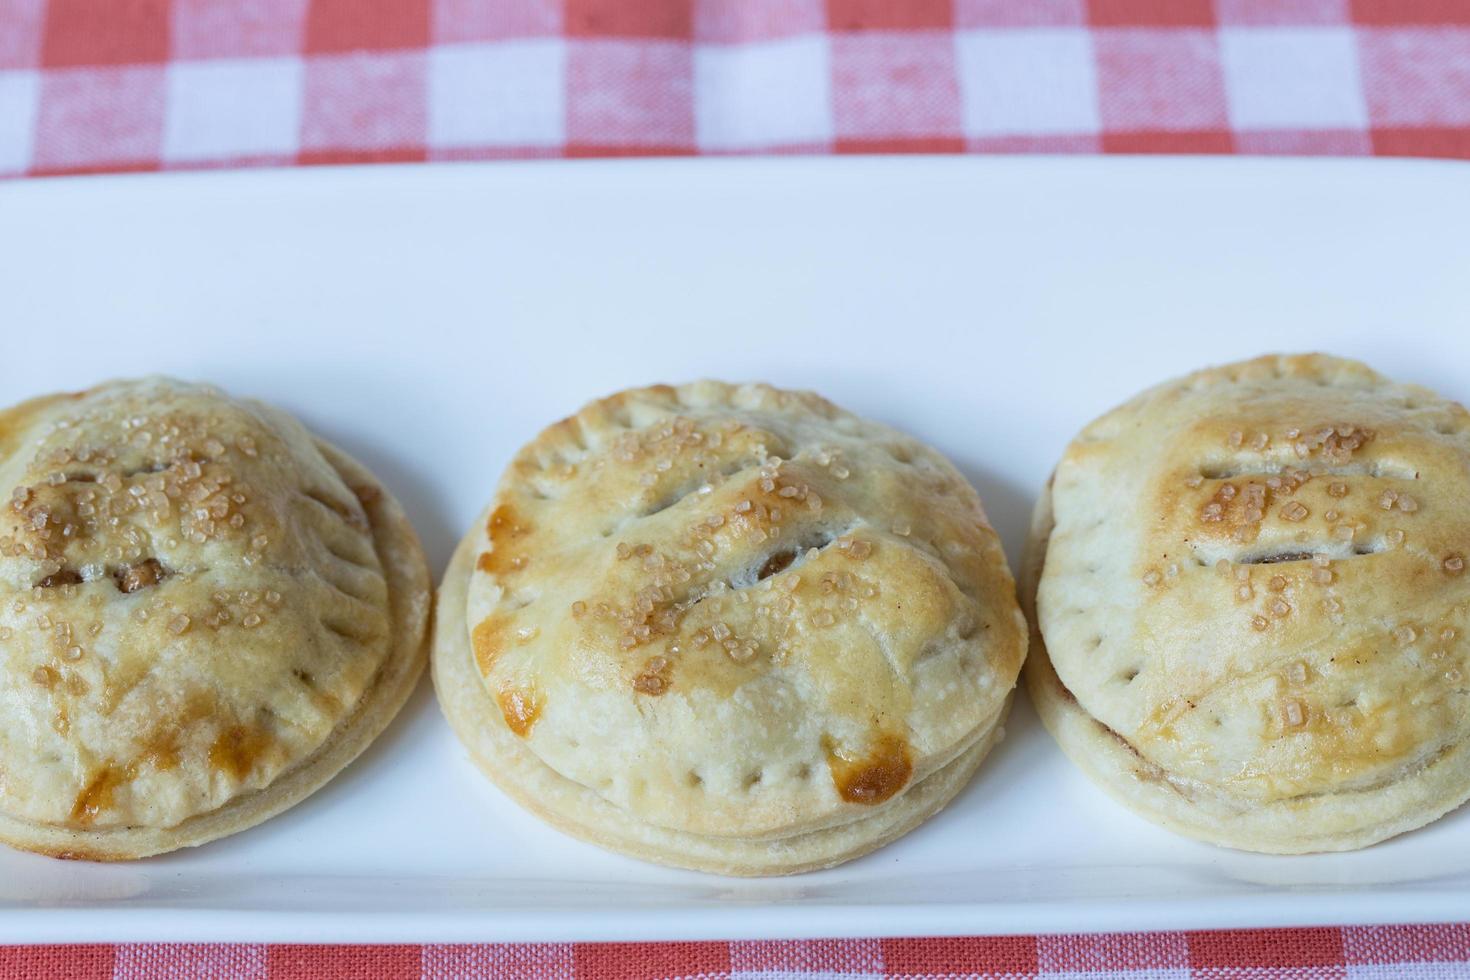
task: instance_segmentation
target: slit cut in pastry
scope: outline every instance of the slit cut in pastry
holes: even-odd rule
[[[961,789],[998,737],[1025,651],[1025,629],[1003,553],[970,484],[938,453],[886,427],[856,417],[809,393],[701,382],[632,390],[596,402],[544,432],[514,458],[490,507],[461,544],[442,586],[432,658],[436,689],[446,714],[476,763],[514,800],[567,833],[646,860],[727,874],[780,875],[838,864],[892,841],[938,811]]]
[[[426,663],[430,585],[423,553],[399,506],[372,474],[279,409],[164,378],[107,383],[84,393],[38,398],[0,413],[0,825],[0,841],[57,857],[119,861],[195,845],[251,827],[303,799],[344,767],[385,727],[405,701]]]
[[[1066,450],[1035,513],[1021,589],[1034,625],[1026,684],[1044,722],[1072,760],[1121,803],[1173,831],[1222,845],[1260,852],[1291,853],[1356,849],[1424,825],[1470,798],[1470,686],[1465,635],[1470,615],[1470,417],[1463,408],[1419,387],[1394,384],[1362,364],[1324,355],[1273,356],[1203,371],[1149,390],[1088,426]]]

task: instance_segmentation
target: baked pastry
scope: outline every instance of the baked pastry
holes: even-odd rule
[[[429,578],[420,545],[397,503],[368,471],[277,408],[227,397],[214,388],[153,379],[109,383],[79,394],[41,397],[0,413],[0,794],[0,841],[58,857],[104,860],[135,858],[202,843],[250,827],[303,799],[346,765],[381,731],[406,700],[426,661]]]
[[[1036,603],[1027,685],[1046,725],[1073,761],[1122,803],[1172,831],[1253,852],[1292,853],[1355,849],[1426,824],[1470,797],[1470,723],[1465,638],[1470,607],[1470,480],[1470,415],[1424,388],[1393,383],[1359,363],[1324,355],[1267,357],[1196,373],[1150,390],[1087,426],[1065,452],[1035,516],[1022,591]]]
[[[837,864],[888,843],[936,812],[960,790],[997,738],[1024,653],[1026,633],[1003,552],[972,488],[940,454],[891,429],[856,417],[809,393],[708,382],[631,390],[595,402],[545,431],[514,458],[492,504],[463,541],[441,587],[432,660],[436,688],[444,710],[475,761],[513,799],[562,830],[614,850],[659,863],[743,876],[791,873]]]

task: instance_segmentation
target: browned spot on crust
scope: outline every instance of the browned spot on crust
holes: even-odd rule
[[[518,515],[509,503],[497,506],[488,520],[487,529],[492,546],[491,550],[481,554],[477,563],[477,570],[490,574],[500,575],[510,571],[520,571],[527,565],[525,556],[513,550],[511,544],[528,535],[530,528]]]
[[[509,618],[500,614],[492,614],[476,625],[472,632],[472,645],[476,662],[482,675],[487,676],[498,658],[506,649]]]
[[[501,690],[497,698],[507,726],[517,735],[523,738],[527,736],[539,717],[543,704],[534,691],[514,688],[506,688]]]
[[[150,558],[133,566],[124,566],[115,573],[115,578],[119,591],[126,593],[132,593],[157,584],[166,576],[166,570],[155,558]]]
[[[513,507],[509,503],[498,505],[488,519],[487,530],[492,543],[499,544],[523,536],[529,531],[529,527],[521,522]]]
[[[141,768],[151,765],[157,771],[171,771],[180,764],[180,734],[192,724],[213,714],[217,705],[211,697],[191,698],[181,714],[168,719],[151,733],[137,757],[125,767],[109,762],[98,772],[77,796],[71,814],[73,822],[91,825],[101,812],[115,806],[115,789],[136,779]],[[234,774],[237,779],[244,778],[272,743],[269,735],[258,729],[242,726],[235,726],[219,735],[211,749],[210,760],[214,768]],[[94,855],[69,852],[53,856],[99,859]]]
[[[178,731],[173,729],[157,731],[144,749],[136,763],[130,769],[130,775],[141,764],[150,764],[159,771],[170,771],[178,767],[179,761]]]
[[[76,797],[70,816],[72,821],[81,824],[91,824],[102,811],[112,808],[115,803],[115,789],[130,779],[126,772],[109,764],[103,767],[91,780]]]
[[[41,588],[55,588],[64,586],[81,584],[83,580],[79,572],[73,569],[65,568],[45,577],[35,584]]]
[[[245,725],[234,725],[219,734],[211,748],[209,757],[211,765],[217,770],[231,775],[237,780],[242,780],[248,776],[260,759],[270,748],[272,740],[268,733],[257,727]]]
[[[826,752],[829,769],[840,797],[847,802],[869,805],[881,804],[891,798],[906,786],[913,772],[910,749],[906,740],[895,734],[882,732],[865,756],[853,758],[829,745]]]
[[[669,689],[672,664],[665,656],[653,656],[645,662],[640,672],[634,679],[632,686],[637,693],[654,696],[661,695]]]
[[[133,778],[141,765],[151,763],[157,770],[166,771],[175,768],[179,762],[181,736],[200,721],[213,717],[219,709],[217,700],[210,694],[197,692],[190,695],[181,709],[174,713],[161,715],[157,724],[149,734],[138,757],[129,768],[129,778]]]

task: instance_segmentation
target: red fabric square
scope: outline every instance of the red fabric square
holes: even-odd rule
[[[861,137],[841,138],[834,141],[829,149],[839,154],[868,155],[917,154],[956,154],[965,152],[968,147],[963,137],[936,137]],[[801,152],[820,153],[826,151],[827,147],[811,147]]]
[[[1170,30],[1122,29],[1098,31],[1094,36],[1101,116],[1104,130],[1196,130],[1227,126],[1227,105],[1215,36],[1211,31],[1179,29]]]
[[[302,49],[305,19],[309,0],[174,0],[173,17],[173,53],[176,58],[216,58],[294,55]]]
[[[1216,0],[1216,12],[1220,23],[1228,25],[1276,25],[1281,26],[1304,25],[1342,25],[1349,22],[1348,0]]]
[[[734,4],[727,0],[695,0],[693,19],[693,36],[700,41],[725,43],[775,39],[822,30],[825,26],[825,14],[822,0],[743,0]]]
[[[112,980],[114,964],[114,948],[109,945],[54,945],[50,946],[12,946],[0,947],[0,977],[46,978],[50,980]]]
[[[1129,154],[1229,154],[1235,151],[1233,134],[1229,129],[1213,130],[1141,130],[1121,132],[1105,132],[1102,136],[1102,148],[1104,153]]]
[[[45,7],[44,0],[0,0],[0,51],[0,69],[31,68],[37,67],[40,63]]]
[[[952,0],[826,0],[828,23],[832,30],[845,31],[940,28],[950,27],[953,22]]]
[[[1373,142],[1369,133],[1360,130],[1262,130],[1238,131],[1233,135],[1237,152],[1247,154],[1317,156],[1355,156],[1370,155],[1373,151]]]
[[[569,143],[604,146],[677,148],[694,146],[694,116],[692,96],[692,54],[688,44],[656,41],[586,40],[568,42],[567,135]]]
[[[360,50],[382,50],[422,48],[429,40],[430,0],[311,0],[306,39],[307,53],[324,53]]]
[[[1374,127],[1371,135],[1375,154],[1385,156],[1400,156],[1454,158],[1459,159],[1470,158],[1470,127],[1436,127],[1384,128]]]
[[[169,53],[169,0],[49,0],[42,61],[48,67],[101,66],[164,61]]]
[[[1374,128],[1405,126],[1457,126],[1470,124],[1470,32],[1453,30],[1369,28],[1359,30],[1359,57],[1364,93]]]
[[[566,29],[569,36],[592,38],[654,38],[687,39],[691,36],[693,0],[565,0]]]
[[[836,138],[958,136],[961,131],[961,99],[956,75],[954,38],[950,32],[873,32],[835,35],[831,42],[834,123]]]
[[[294,162],[303,166],[348,165],[378,163],[420,163],[429,160],[427,146],[406,146],[402,147],[370,148],[342,147],[299,152]]]
[[[161,147],[165,111],[166,69],[157,65],[60,70],[43,73],[33,159],[36,170],[49,172],[68,171],[84,172],[156,166]]]
[[[623,980],[630,977],[648,978],[654,980],[727,974],[731,970],[729,944],[725,942],[686,942],[682,943],[636,943],[576,944],[574,948],[575,974],[578,980]]]
[[[434,0],[432,19],[432,33],[436,43],[465,42],[553,36],[561,34],[563,26],[562,3],[558,0],[496,0],[488,3],[483,0]]]
[[[885,968],[890,977],[941,975],[956,972],[1032,975],[1038,971],[1037,942],[1034,936],[886,939],[882,943]]]
[[[1192,932],[1187,933],[1191,968],[1219,970],[1235,968],[1243,971],[1262,968],[1321,967],[1345,964],[1341,930],[1336,928],[1300,928],[1288,930],[1269,929]]]
[[[418,946],[276,945],[268,948],[268,974],[271,980],[319,980],[336,977],[370,977],[374,980],[419,980],[421,952]]]
[[[1029,0],[1023,3],[1012,0],[954,0],[954,26],[965,28],[1038,26],[1080,26],[1087,22],[1086,0]]]
[[[309,162],[327,162],[313,152],[353,150],[346,158],[334,153],[330,162],[341,162],[345,159],[420,159],[426,139],[426,104],[425,55],[421,52],[404,53],[368,53],[312,57],[306,64],[302,117],[302,151]],[[415,151],[404,156],[405,148]]]
[[[1373,25],[1403,25],[1420,24],[1429,25],[1470,24],[1470,5],[1461,0],[1351,0],[1351,11],[1353,19],[1359,23]]]
[[[1212,0],[1088,0],[1090,21],[1095,26],[1127,26],[1150,27],[1209,26],[1215,23]]]

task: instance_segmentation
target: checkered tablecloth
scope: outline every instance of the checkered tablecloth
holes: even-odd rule
[[[1209,152],[1470,156],[1470,0],[0,0],[0,175],[232,166],[550,156],[772,152]]]
[[[541,944],[478,946],[66,946],[0,950],[0,980],[155,980],[166,977],[181,980],[632,980],[921,980],[1088,980],[1115,977],[1137,980],[1327,980],[1338,977],[1371,980],[1445,980],[1470,976],[1470,925],[1076,936],[634,944]]]
[[[762,152],[1167,152],[1470,156],[1470,0],[0,0],[0,176],[352,162]],[[874,977],[1420,978],[1470,977],[1470,925],[1125,935],[632,945],[334,946],[68,946],[0,948],[0,979],[346,978],[834,978]]]

